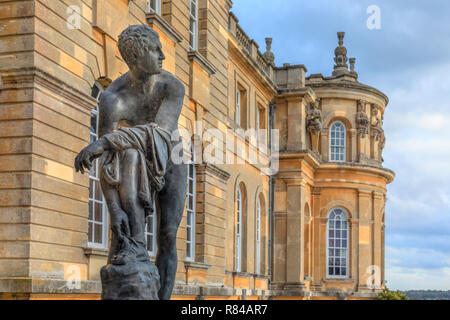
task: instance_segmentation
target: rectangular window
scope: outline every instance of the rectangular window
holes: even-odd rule
[[[149,0],[148,2],[148,6],[149,12],[154,13],[161,14],[161,0]]]
[[[94,161],[94,162],[90,172],[89,173],[89,205],[88,228],[88,246],[94,248],[99,248],[103,249],[107,248],[108,242],[108,233],[107,222],[108,220],[107,207],[102,193],[99,176],[99,170],[98,159]],[[98,105],[91,112],[90,143],[97,141],[98,137],[98,120],[99,116]],[[92,96],[99,101],[102,93],[102,91],[99,86],[95,85],[92,90]]]
[[[247,92],[241,85],[237,84],[236,97],[236,113],[235,117],[236,121],[236,125],[244,129],[247,129]]]
[[[256,227],[256,273],[259,274],[261,273],[261,202],[259,198],[257,201]]]
[[[198,0],[190,0],[190,26],[189,30],[190,36],[190,49],[194,51],[196,51],[198,47]]]
[[[187,208],[186,240],[186,259],[193,261],[195,258],[195,226],[196,222],[195,211],[196,180],[196,175],[194,155],[194,150],[192,147],[192,151],[191,162],[188,166],[188,177],[187,196],[187,200],[186,204]]]
[[[147,246],[147,250],[150,256],[156,256],[157,250],[156,236],[157,224],[157,220],[155,202],[154,203],[154,211],[149,214],[147,218],[145,231]]]
[[[236,115],[236,123],[239,127],[241,123],[240,119],[241,111],[241,91],[239,90],[237,90],[236,97],[236,111],[235,109]]]
[[[236,225],[236,271],[239,272],[241,271],[241,265],[242,243],[242,192],[240,187],[238,190],[237,196],[237,200]]]

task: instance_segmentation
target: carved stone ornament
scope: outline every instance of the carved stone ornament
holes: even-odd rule
[[[319,108],[319,104],[320,100],[317,100],[310,103],[310,107],[308,111],[307,112],[307,119],[306,117],[307,124],[307,128],[310,133],[315,135],[319,133],[322,127],[322,114],[320,109]]]
[[[357,103],[356,123],[358,135],[359,134],[363,139],[368,132],[368,130],[370,121],[365,111],[366,109],[366,101],[360,100],[358,100]]]
[[[380,116],[379,115],[379,111],[380,107],[374,104],[372,104],[371,115],[371,122],[370,120],[371,128],[371,136],[375,138],[376,141],[378,141],[382,130],[382,120]]]

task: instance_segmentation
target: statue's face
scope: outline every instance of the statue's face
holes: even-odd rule
[[[162,47],[160,41],[157,39],[154,40],[146,50],[141,50],[136,60],[136,66],[139,70],[149,74],[159,74],[162,69],[162,62],[165,58],[165,57],[162,51]]]

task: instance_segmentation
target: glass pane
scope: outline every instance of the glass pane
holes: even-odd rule
[[[99,202],[95,202],[95,221],[100,222],[100,223],[103,222],[103,214],[102,210],[103,204]]]
[[[186,228],[187,236],[187,241],[191,241],[191,231],[192,231],[190,227],[189,226]]]
[[[340,230],[336,230],[335,232],[335,236],[336,238],[340,238],[341,236],[341,231]]]
[[[333,244],[333,239],[329,239],[329,246],[332,247],[333,247],[334,243]]]
[[[333,270],[335,269],[333,267],[329,267],[329,275],[334,275]]]
[[[342,247],[346,248],[347,246],[347,240],[342,240]]]
[[[94,228],[95,233],[94,238],[95,238],[94,241],[96,243],[102,243],[102,225],[96,224],[95,223]]]
[[[91,222],[89,222],[88,225],[88,240],[89,242],[93,242],[93,231],[92,229],[93,225],[92,227],[93,223]]]
[[[191,244],[192,243],[188,242],[187,241],[186,246],[187,257],[191,258]]]
[[[190,191],[187,191],[191,194],[193,194],[194,193],[193,188],[193,183],[191,179],[189,182],[189,189],[188,190]]]
[[[102,191],[101,190],[101,186],[100,182],[96,181],[95,184],[95,199],[99,201],[103,201]]]
[[[190,209],[193,209],[193,204],[194,204],[193,200],[193,196],[189,196],[189,200],[188,198],[189,203],[188,204]]]
[[[91,220],[92,222],[94,215],[93,216],[94,211],[93,206],[93,201],[89,201],[89,220]]]
[[[90,130],[92,133],[96,133],[97,131],[97,115],[95,113],[91,113],[91,123]]]
[[[338,230],[341,226],[341,221],[337,220],[339,221],[336,221],[336,227]]]
[[[196,17],[196,1],[191,1],[191,15],[195,17]]]
[[[89,198],[92,199],[93,197],[94,185],[93,187],[94,183],[94,182],[91,178],[89,181]]]
[[[340,275],[340,268],[336,267],[334,269],[334,275]]]

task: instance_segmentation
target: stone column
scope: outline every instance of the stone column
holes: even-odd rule
[[[350,163],[351,162],[357,162],[357,140],[358,136],[357,131],[356,129],[350,129],[351,147],[351,159],[348,159]]]
[[[321,130],[321,152],[323,161],[328,162],[329,160],[329,130],[326,128],[325,128]]]
[[[304,106],[300,97],[295,97],[287,100],[287,109],[288,117],[287,121],[288,125],[287,148],[288,151],[298,151],[302,150],[306,148],[306,142],[305,137],[306,133],[305,129],[305,125]]]
[[[300,286],[304,278],[302,258],[303,246],[303,237],[301,207],[301,183],[298,181],[289,181],[287,185],[287,224],[286,241],[287,245],[286,250],[286,281],[288,285],[296,286]]]
[[[321,284],[320,263],[321,263],[320,256],[320,244],[321,240],[320,233],[320,224],[321,220],[320,215],[320,188],[314,187],[311,193],[312,198],[310,212],[311,210],[312,221],[311,232],[312,230],[311,241],[311,271],[312,281],[311,286],[316,289],[320,289]]]
[[[226,238],[225,221],[225,204],[227,200],[226,185],[229,175],[227,172],[212,164],[202,164],[196,166],[197,180],[196,228],[196,254],[195,261],[201,263],[214,266],[208,270],[207,277],[207,282],[222,283],[225,272],[225,242]]]
[[[367,291],[367,279],[370,275],[366,272],[368,267],[372,264],[371,253],[371,232],[370,223],[372,208],[372,197],[371,192],[364,190],[358,190],[358,206],[359,216],[358,239],[358,273],[359,271],[358,280],[358,291]]]
[[[374,192],[373,195],[373,205],[374,203],[373,214],[374,215],[373,222],[373,265],[379,268],[380,273],[383,267],[382,264],[382,232],[381,228],[382,220],[381,222],[383,212],[384,202],[384,195],[379,192]],[[380,274],[380,283],[376,283],[377,286],[381,284],[382,279]]]

